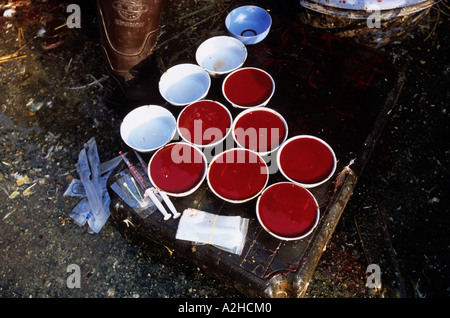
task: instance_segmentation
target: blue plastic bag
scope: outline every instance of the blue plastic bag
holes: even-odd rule
[[[83,226],[87,221],[90,232],[98,233],[106,222],[110,215],[109,206],[110,202],[110,198],[106,189],[106,182],[110,174],[113,170],[122,160],[121,155],[107,162],[100,164],[95,138],[91,138],[84,146],[79,155],[78,163],[76,165],[80,180],[76,180],[69,185],[65,195],[72,195],[70,189],[74,189],[74,184],[81,182],[84,189],[84,195],[82,190],[80,191],[81,186],[78,184],[76,193],[73,193],[74,196],[80,196],[84,197],[73,210],[70,216],[79,226]]]

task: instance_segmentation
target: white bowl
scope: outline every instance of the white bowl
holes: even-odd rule
[[[204,98],[207,94],[210,88],[211,83],[211,79],[208,73],[201,67],[197,65],[188,63],[179,64],[168,69],[161,77],[159,83],[159,89],[160,93],[164,99],[173,105],[178,106],[184,106]]]
[[[243,65],[247,57],[247,50],[244,44],[236,38],[228,36],[216,36],[205,41],[197,48],[196,55],[196,62],[211,75],[217,77],[229,73]]]
[[[248,5],[239,7],[231,11],[227,16],[225,20],[225,25],[230,34],[246,45],[255,44],[263,40],[268,34],[272,24],[272,19],[269,13],[260,7]]]
[[[337,163],[336,157],[332,148],[323,140],[314,136],[306,135],[298,135],[285,141],[277,153],[277,164],[283,176],[290,181],[306,188],[316,187],[328,181],[335,172]]]
[[[169,142],[174,137],[176,130],[176,120],[170,111],[163,107],[155,105],[145,105],[136,108],[127,114],[122,121],[120,128],[120,134],[123,141],[130,147],[135,150],[143,153],[150,152],[159,148]]]

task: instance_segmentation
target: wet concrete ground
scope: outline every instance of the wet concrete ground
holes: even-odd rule
[[[90,38],[80,29],[61,28],[62,45],[57,46],[47,38],[34,37],[40,28],[55,23],[55,17],[64,16],[67,3],[59,1],[33,1],[33,5],[18,8],[19,15],[11,19],[1,18],[0,57],[13,53],[22,45],[26,45],[15,60],[0,65],[0,297],[46,297],[243,297],[240,293],[158,245],[153,246],[151,251],[130,244],[122,238],[109,220],[99,234],[89,234],[86,227],[79,228],[69,216],[79,199],[62,195],[71,180],[78,177],[75,166],[79,152],[91,137],[95,137],[102,162],[115,157],[124,147],[119,135],[120,116],[102,104],[106,72],[98,38]],[[318,265],[307,292],[306,297],[448,297],[450,293],[449,257],[448,176],[450,148],[448,140],[449,122],[449,11],[445,3],[435,8],[406,39],[382,49],[392,55],[398,67],[405,70],[406,82],[402,93],[377,146]],[[164,15],[161,37],[156,54],[160,67],[191,56],[198,44],[199,34],[219,32],[223,29],[219,14],[211,19],[208,12],[221,12],[231,1],[186,1],[171,1]],[[366,269],[369,264],[379,264],[381,271],[382,288],[377,291],[366,287]],[[68,288],[66,283],[69,264],[79,264],[81,272],[81,288]],[[172,37],[174,30],[182,30],[183,36]],[[174,15],[182,17],[176,20],[170,19]]]

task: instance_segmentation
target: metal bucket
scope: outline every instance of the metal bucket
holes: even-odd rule
[[[427,14],[433,5],[441,0],[300,0],[300,4],[305,10],[300,15],[301,22],[312,26],[316,28],[324,29],[342,37],[352,37],[356,42],[370,46],[377,47],[381,47],[387,44],[403,39],[408,33],[414,29],[420,19]]]

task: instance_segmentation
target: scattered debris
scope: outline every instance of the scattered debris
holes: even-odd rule
[[[70,90],[75,90],[88,88],[94,85],[100,86],[98,87],[101,89],[103,89],[103,85],[102,85],[99,83],[104,81],[109,77],[105,75],[101,77],[101,78],[97,80],[93,75],[89,74],[88,74],[85,76],[91,77],[94,81],[88,84],[80,86],[74,87],[65,87]]]
[[[11,8],[10,9],[6,9],[3,14],[3,17],[8,18],[13,18],[16,14],[16,10]]]
[[[44,160],[48,158],[49,158],[49,157],[53,151],[53,150],[55,147],[55,145],[52,145],[49,149],[46,154],[41,157],[42,160]]]
[[[30,183],[30,180],[28,176],[27,175],[23,176],[17,173],[14,173],[13,176],[16,180],[17,185],[20,186],[24,184],[26,184]]]
[[[127,225],[128,228],[130,225],[134,227],[136,226],[131,222],[131,220],[127,218],[122,221]]]
[[[20,192],[19,192],[16,190],[14,191],[10,194],[8,198],[10,199],[14,199],[20,195]]]
[[[35,191],[32,191],[32,188],[38,183],[34,183],[23,191],[22,195],[25,197],[29,196],[35,193]]]

